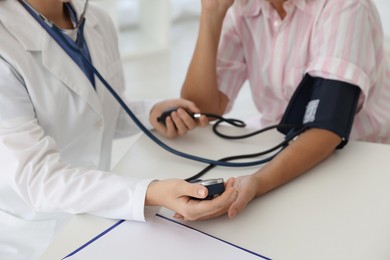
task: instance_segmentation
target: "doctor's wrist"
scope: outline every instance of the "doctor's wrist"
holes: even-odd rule
[[[161,197],[161,195],[159,192],[158,181],[152,181],[149,185],[146,192],[145,201],[145,206],[161,206],[161,202],[159,201],[159,197]]]

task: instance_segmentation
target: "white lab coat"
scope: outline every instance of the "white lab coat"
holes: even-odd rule
[[[47,245],[55,229],[57,217],[62,216],[58,211],[72,214],[87,213],[110,218],[140,220],[144,220],[144,199],[147,187],[151,180],[141,180],[109,173],[111,148],[113,138],[135,133],[138,129],[97,79],[95,91],[86,76],[61,48],[16,0],[0,1],[0,162],[1,167],[0,180],[0,259],[35,259]],[[85,36],[94,65],[115,89],[121,93],[124,89],[124,80],[121,61],[117,46],[116,30],[107,14],[91,4],[86,16]],[[147,127],[151,127],[148,120],[149,112],[153,102],[134,102],[129,105]],[[74,6],[79,14],[84,4],[74,1]]]

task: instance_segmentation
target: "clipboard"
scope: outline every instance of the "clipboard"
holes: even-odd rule
[[[200,258],[207,259],[211,259],[270,260],[271,258],[249,250],[181,223],[158,214],[147,222],[143,222],[127,221],[121,220],[116,223],[69,254],[61,259],[68,260],[93,259],[97,260],[102,259],[174,259],[199,260]]]

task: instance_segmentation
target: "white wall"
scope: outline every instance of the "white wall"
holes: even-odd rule
[[[101,5],[115,17],[121,24],[129,26],[136,24],[138,19],[139,19],[138,8],[140,0],[91,0],[97,2]],[[201,0],[170,0],[171,4],[171,20],[178,20],[187,17],[195,17],[199,15],[200,9]],[[390,39],[390,0],[373,0],[376,4],[383,23],[385,34]],[[341,0],[334,0],[337,1],[343,1]]]
[[[119,28],[124,28],[135,27],[139,25],[140,17],[139,6],[142,0],[91,0],[98,3],[111,13]],[[165,16],[168,21],[164,22],[169,23],[172,21],[179,21],[188,18],[196,18],[200,15],[201,0],[168,0],[170,3],[170,9],[169,11],[170,15]],[[377,6],[382,22],[385,36],[385,44],[390,53],[390,0],[373,0]],[[158,37],[167,40],[168,34],[164,37]],[[333,0],[336,1],[343,1],[341,0]],[[166,30],[163,31],[166,35]]]
[[[378,8],[378,11],[381,17],[384,30],[385,34],[387,38],[390,38],[390,0],[374,0]]]

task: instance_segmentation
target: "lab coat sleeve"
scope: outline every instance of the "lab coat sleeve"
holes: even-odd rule
[[[142,180],[101,171],[90,168],[77,167],[63,162],[54,139],[47,135],[36,119],[31,101],[21,78],[4,60],[0,59],[0,164],[2,168],[0,176],[0,181],[8,185],[23,199],[26,204],[36,211],[45,212],[64,212],[73,214],[86,213],[109,218],[134,220],[145,221],[144,208],[144,202],[147,188],[151,180]]]

